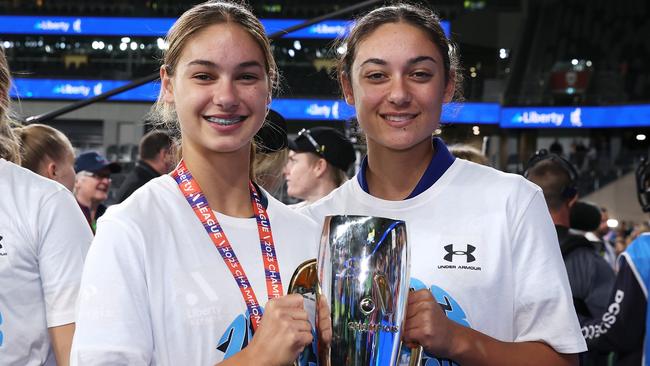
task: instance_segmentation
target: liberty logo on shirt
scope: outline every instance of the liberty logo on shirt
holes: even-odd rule
[[[419,279],[411,277],[410,287],[417,291],[421,289],[429,289],[436,300],[440,304],[444,311],[446,316],[457,323],[467,327],[471,327],[467,319],[467,315],[460,305],[450,294],[440,287],[433,285],[428,287]],[[439,359],[434,356],[427,353],[423,354],[421,366],[459,366],[454,362],[447,359]]]
[[[449,262],[453,262],[454,256],[466,256],[466,263],[470,263],[475,261],[476,257],[472,254],[476,249],[476,247],[469,244],[467,244],[467,250],[465,251],[459,250],[455,250],[453,244],[450,244],[443,247],[447,253],[444,257],[445,260]]]

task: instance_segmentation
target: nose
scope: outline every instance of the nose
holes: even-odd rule
[[[237,90],[234,84],[234,80],[227,78],[223,78],[216,83],[213,93],[213,103],[221,108],[225,111],[235,108],[239,105],[239,99],[238,95]]]
[[[289,174],[291,161],[287,161],[284,166],[282,170],[282,172],[285,178],[287,178]]]
[[[408,89],[407,80],[402,77],[396,77],[391,81],[388,99],[389,102],[398,106],[401,106],[410,103],[411,99],[411,95]]]

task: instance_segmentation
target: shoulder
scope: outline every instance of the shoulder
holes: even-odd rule
[[[650,251],[650,233],[644,233],[640,235],[627,247],[626,252],[637,251],[642,248],[647,249],[649,253]]]
[[[316,229],[316,222],[311,218],[298,210],[292,208],[279,201],[267,192],[263,191],[268,201],[268,211],[272,216],[272,221],[279,221],[287,223],[291,225],[298,225],[312,229]]]
[[[626,249],[622,254],[622,256],[625,256],[630,260],[634,262],[646,262],[650,261],[650,233],[643,233],[636,238]]]
[[[353,202],[350,199],[354,193],[354,186],[358,184],[357,177],[356,175],[347,181],[342,185],[331,192],[326,196],[311,204],[297,208],[297,211],[319,222],[325,216],[329,215],[334,212],[340,212],[343,206],[349,205]],[[361,195],[355,195],[356,199],[360,199]]]
[[[572,234],[568,234],[560,243],[561,251],[563,256],[568,257],[574,255],[590,255],[595,253],[593,245],[586,237],[582,235]]]
[[[538,186],[524,178],[522,175],[504,172],[494,168],[457,158],[452,166],[453,169],[457,169],[457,178],[472,184],[481,186],[486,189],[510,190],[515,189],[515,193],[531,194],[542,191]]]
[[[6,198],[13,198],[14,202],[20,203],[21,205],[28,204],[33,207],[34,204],[40,207],[52,199],[74,200],[71,193],[62,185],[54,181],[39,175],[29,170],[4,160],[0,160],[0,190],[2,193],[4,203]]]
[[[137,223],[148,221],[153,217],[169,215],[171,210],[176,209],[180,203],[184,203],[184,198],[178,189],[173,179],[167,175],[163,175],[149,181],[119,204],[110,206],[100,220],[107,220],[130,221]]]
[[[511,222],[516,222],[527,213],[533,213],[549,215],[541,188],[526,179],[521,175],[503,172],[493,168],[460,159],[456,159],[450,170],[446,194],[449,194],[453,197],[463,197],[465,202],[469,202],[473,205],[480,203],[489,207],[502,209],[506,212]]]

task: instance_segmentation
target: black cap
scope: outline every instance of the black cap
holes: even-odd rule
[[[599,207],[591,203],[583,201],[578,201],[571,207],[570,214],[570,227],[577,230],[586,231],[593,231],[597,230],[601,222],[601,211]]]
[[[287,129],[287,124],[283,116],[273,110],[269,110],[266,121],[254,137],[257,146],[257,152],[266,153],[270,153],[278,151],[288,146]]]
[[[81,154],[76,158],[74,167],[76,173],[82,171],[86,171],[95,173],[107,168],[109,169],[111,173],[118,173],[121,171],[121,167],[118,163],[114,162],[110,162],[104,157],[98,153],[94,151],[89,151]]]
[[[310,129],[304,129],[300,131],[298,137],[293,140],[289,140],[289,148],[294,151],[299,152],[309,152],[314,153],[324,158],[327,162],[346,172],[356,160],[354,148],[349,139],[336,129],[329,127],[315,127]]]

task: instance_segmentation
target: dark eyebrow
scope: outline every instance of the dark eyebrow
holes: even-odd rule
[[[371,58],[366,60],[360,65],[360,67],[366,64],[370,63],[380,65],[386,65],[387,63],[386,61],[381,59],[375,58]]]
[[[212,68],[216,68],[218,66],[213,62],[207,60],[197,59],[195,60],[193,60],[187,63],[187,66],[193,66],[195,65],[200,66],[204,66]]]
[[[429,56],[419,56],[408,60],[408,64],[410,64],[410,65],[426,61],[430,61],[434,63],[437,63],[435,59]]]
[[[257,61],[253,60],[251,61],[247,61],[239,64],[238,68],[256,67],[258,67],[264,69],[264,66]]]
[[[218,66],[217,64],[211,61],[207,60],[200,59],[196,59],[189,62],[187,64],[188,67],[197,65],[198,66],[203,66],[211,68],[217,68]],[[252,60],[251,61],[247,61],[243,62],[238,65],[238,68],[257,67],[264,68],[258,61]]]
[[[408,60],[407,64],[411,65],[426,61],[430,61],[434,63],[437,63],[435,59],[429,56],[419,56]],[[370,63],[378,65],[387,65],[387,62],[384,60],[376,58],[371,58],[366,60],[359,66],[362,66],[369,63]]]

